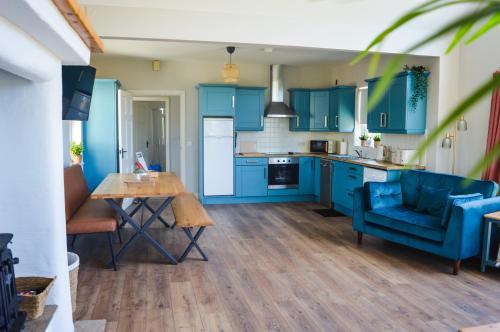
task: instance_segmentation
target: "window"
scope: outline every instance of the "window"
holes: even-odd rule
[[[359,137],[364,133],[369,135],[372,138],[380,134],[376,133],[370,133],[367,128],[368,102],[368,86],[358,87],[356,94],[356,122],[354,134],[355,135],[354,140],[354,146],[360,146],[361,144]]]

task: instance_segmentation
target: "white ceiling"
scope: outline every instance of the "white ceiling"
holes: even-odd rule
[[[133,57],[152,60],[156,59],[164,61],[173,60],[192,60],[222,62],[227,62],[229,57],[225,48],[230,45],[215,43],[208,43],[165,41],[137,40],[117,39],[104,39],[105,49],[105,55]],[[327,64],[343,61],[351,60],[356,56],[357,52],[352,52],[322,49],[318,49],[294,47],[273,47],[258,45],[232,45],[237,47],[233,57],[233,63],[275,64],[296,65],[302,65],[323,63]]]

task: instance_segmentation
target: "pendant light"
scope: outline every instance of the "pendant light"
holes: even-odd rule
[[[226,49],[229,55],[229,64],[225,64],[222,73],[224,82],[227,83],[236,83],[239,81],[240,77],[240,72],[238,66],[234,64],[232,64],[232,55],[235,51],[235,47],[233,46],[228,46],[230,47],[226,47]]]

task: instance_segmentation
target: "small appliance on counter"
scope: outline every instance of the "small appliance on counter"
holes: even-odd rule
[[[329,150],[328,145],[329,145],[327,140],[311,140],[310,143],[310,152],[313,153],[328,153]]]
[[[394,164],[406,166],[407,165],[412,165],[411,160],[412,162],[412,157],[415,155],[416,151],[415,149],[399,149],[398,147],[398,149],[392,152],[392,156],[391,160]],[[412,164],[418,164],[418,160],[417,162]]]
[[[347,155],[347,142],[343,141],[337,141],[337,146],[336,153],[340,155]]]
[[[328,154],[335,154],[336,152],[337,145],[337,141],[333,140],[329,140],[328,143]]]

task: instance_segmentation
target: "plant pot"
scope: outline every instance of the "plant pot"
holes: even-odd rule
[[[361,140],[361,146],[364,147],[368,146],[367,140]]]
[[[377,148],[381,145],[381,141],[374,141],[374,147]]]
[[[82,160],[82,156],[81,155],[75,156],[76,155],[71,155],[71,159],[73,164],[81,164]]]

